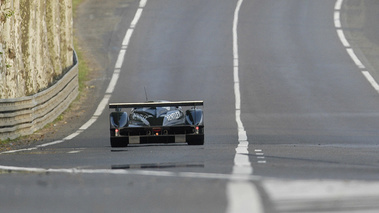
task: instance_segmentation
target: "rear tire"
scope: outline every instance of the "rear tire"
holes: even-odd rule
[[[127,147],[129,142],[128,137],[111,137],[110,139],[110,143],[111,147]]]
[[[186,135],[186,141],[188,144],[189,145],[204,145],[204,135]]]

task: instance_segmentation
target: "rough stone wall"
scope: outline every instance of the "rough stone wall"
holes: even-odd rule
[[[4,99],[15,98],[32,95],[48,87],[63,75],[73,64],[73,49],[72,0],[0,0],[0,99]]]

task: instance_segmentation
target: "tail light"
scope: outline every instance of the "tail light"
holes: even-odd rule
[[[154,135],[158,136],[159,134],[160,136],[161,130],[160,128],[153,128]]]
[[[120,134],[119,129],[115,129],[115,136],[120,136]]]
[[[196,134],[199,134],[199,127],[197,125],[194,130],[195,135]]]

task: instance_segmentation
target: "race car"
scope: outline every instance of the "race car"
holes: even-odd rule
[[[110,113],[110,143],[111,147],[125,147],[131,144],[166,143],[186,143],[189,145],[204,145],[204,130],[203,101],[149,101],[142,103],[110,103],[108,108],[115,110]]]

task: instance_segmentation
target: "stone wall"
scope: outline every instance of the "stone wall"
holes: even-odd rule
[[[72,0],[0,0],[0,99],[7,99],[33,95],[47,88],[60,78],[73,64],[73,37]]]

